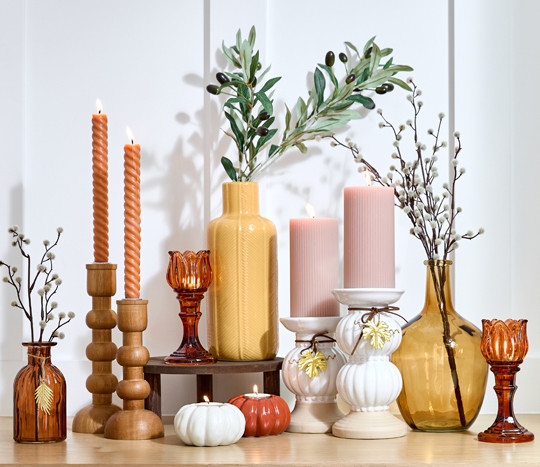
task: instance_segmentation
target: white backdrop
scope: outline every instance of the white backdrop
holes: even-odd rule
[[[539,327],[535,314],[538,251],[535,240],[539,219],[534,203],[537,162],[534,157],[534,118],[540,95],[530,77],[538,75],[533,57],[540,36],[532,22],[540,7],[533,1],[488,0],[445,2],[388,0],[382,4],[364,1],[323,1],[176,0],[142,1],[0,0],[0,209],[0,258],[17,262],[6,229],[18,223],[38,248],[44,238],[52,238],[58,224],[66,230],[57,253],[57,270],[64,280],[59,296],[60,308],[78,313],[52,357],[68,379],[68,413],[73,414],[91,399],[83,384],[91,369],[84,352],[91,335],[83,320],[91,304],[85,288],[85,264],[92,261],[91,164],[91,116],[96,98],[100,98],[109,117],[110,215],[111,262],[118,263],[119,299],[122,295],[123,259],[123,145],[127,140],[124,127],[129,124],[142,148],[142,297],[149,299],[149,325],[143,340],[152,355],[165,355],[176,349],[182,337],[177,302],[164,277],[170,250],[203,249],[206,223],[221,212],[221,183],[226,180],[218,159],[234,151],[221,131],[220,99],[203,91],[225,64],[218,54],[222,39],[231,44],[238,27],[246,33],[255,23],[263,64],[272,64],[272,73],[283,77],[274,95],[278,109],[304,95],[315,64],[322,61],[327,50],[341,51],[345,39],[360,46],[374,34],[381,46],[394,48],[395,61],[415,67],[413,75],[423,91],[425,129],[434,126],[439,111],[449,114],[449,127],[461,130],[465,149],[461,158],[467,170],[458,199],[463,206],[462,229],[486,227],[486,236],[460,247],[456,260],[456,303],[458,311],[479,326],[481,318],[529,318],[530,352],[518,378],[517,412],[540,411],[533,389],[538,382],[540,344],[536,338]],[[308,200],[321,216],[342,218],[342,187],[362,183],[349,154],[323,143],[311,144],[307,156],[293,151],[261,178],[261,212],[278,227],[280,316],[289,316],[288,220],[303,215]],[[11,414],[11,381],[26,357],[19,343],[25,339],[28,325],[9,305],[12,291],[6,286],[0,287],[0,415]],[[406,318],[414,316],[422,308],[425,276],[421,246],[408,235],[408,221],[396,211],[396,284],[407,291],[399,304]],[[364,155],[383,168],[390,164],[391,140],[378,126],[378,116],[374,111],[342,133],[355,137]],[[163,377],[163,412],[168,415],[195,398],[195,379],[188,377]],[[225,400],[262,382],[259,374],[215,379],[215,400]],[[405,92],[398,90],[376,101],[395,123],[409,118]],[[280,356],[293,346],[293,335],[280,328]],[[489,387],[483,412],[496,411],[494,391]],[[114,330],[114,341],[121,343],[120,332]],[[287,401],[294,400],[282,386]]]

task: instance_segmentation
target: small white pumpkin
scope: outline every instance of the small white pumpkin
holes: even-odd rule
[[[185,444],[199,446],[210,446],[229,445],[237,442],[243,435],[245,428],[245,418],[241,411],[232,404],[211,402],[198,403],[186,405],[180,408],[174,419],[174,425],[176,433]]]

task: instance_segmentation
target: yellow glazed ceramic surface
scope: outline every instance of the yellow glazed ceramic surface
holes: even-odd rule
[[[232,182],[223,184],[223,215],[209,223],[207,237],[214,280],[209,290],[208,341],[210,352],[219,359],[230,360],[265,360],[275,358],[278,347],[277,270],[277,239],[275,226],[272,222],[260,216],[258,206],[258,184],[253,182]]]

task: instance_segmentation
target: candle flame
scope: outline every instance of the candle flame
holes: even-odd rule
[[[103,110],[103,106],[101,101],[102,100],[98,99],[96,101],[96,107],[99,115],[100,114],[101,114]]]
[[[316,216],[315,210],[312,204],[308,203],[307,203],[305,207],[305,209],[307,213],[310,217],[315,218]]]
[[[371,186],[373,178],[373,176],[371,172],[366,168],[364,172],[364,176],[366,181],[367,186]]]
[[[126,132],[128,137],[131,142],[132,145],[134,141],[134,138],[132,130],[131,131],[130,127],[126,126]]]
[[[203,397],[203,398],[205,402],[209,404],[210,400],[209,399],[205,394]]]
[[[256,394],[258,394],[258,386],[255,384],[253,387],[253,392]]]

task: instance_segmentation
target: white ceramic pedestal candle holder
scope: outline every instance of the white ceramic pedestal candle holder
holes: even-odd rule
[[[333,424],[345,415],[337,407],[336,398],[337,393],[336,380],[339,371],[348,359],[337,346],[333,339],[336,328],[341,318],[337,317],[305,317],[281,318],[282,324],[289,330],[296,333],[296,346],[285,356],[282,369],[282,377],[287,388],[296,395],[296,404],[294,409],[291,413],[291,421],[286,431],[304,433],[323,433],[330,432]],[[313,339],[315,346],[310,346]],[[316,336],[323,331],[324,335]]]
[[[341,368],[337,378],[337,386],[340,397],[351,406],[351,412],[333,425],[332,432],[337,437],[359,439],[373,439],[392,438],[404,436],[409,431],[405,423],[390,413],[389,406],[398,396],[402,388],[402,378],[398,369],[390,360],[390,355],[400,346],[402,334],[398,316],[386,312],[374,313],[372,319],[367,321],[371,308],[383,308],[397,301],[403,293],[402,289],[337,289],[333,291],[339,302],[349,307],[349,314],[339,322],[336,332],[336,339],[340,348],[349,356],[349,362]]]

